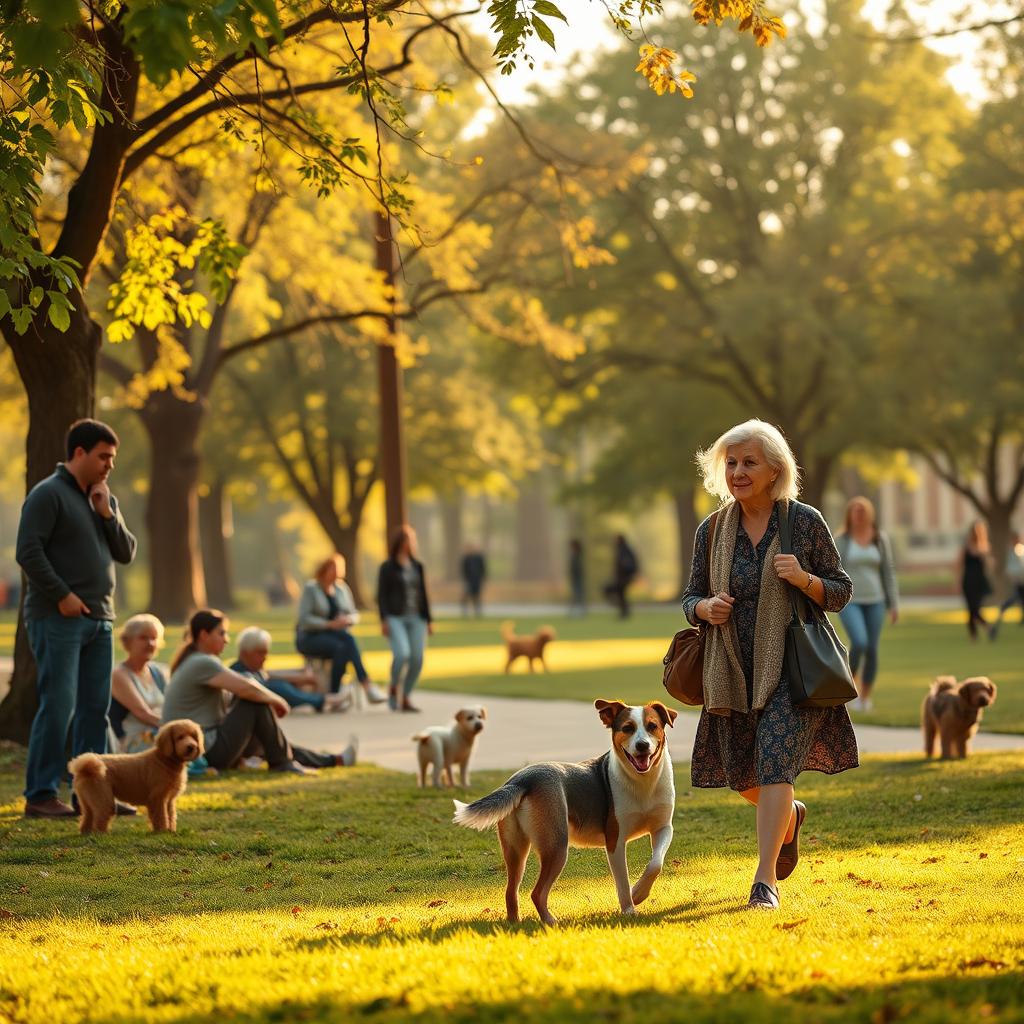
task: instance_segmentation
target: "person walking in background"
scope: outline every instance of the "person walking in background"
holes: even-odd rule
[[[73,422],[65,438],[66,461],[29,491],[22,508],[16,543],[16,559],[28,578],[24,610],[27,637],[35,660],[39,706],[31,727],[26,774],[26,817],[73,817],[77,811],[57,797],[68,759],[67,741],[70,728],[72,758],[84,752],[106,752],[113,661],[112,624],[114,617],[115,563],[130,565],[136,553],[137,541],[128,529],[108,485],[120,440],[109,426],[90,418]],[[135,814],[134,808],[118,803],[118,813]]]
[[[411,702],[410,697],[422,670],[427,635],[434,633],[423,565],[416,557],[416,536],[412,526],[404,525],[394,533],[389,550],[389,558],[380,566],[377,596],[383,635],[388,638],[392,654],[391,678],[388,697],[390,709],[417,713],[420,709]]]
[[[295,640],[297,650],[306,657],[331,661],[329,689],[332,694],[339,693],[342,679],[350,663],[370,703],[383,703],[386,698],[381,690],[372,681],[363,663],[358,642],[349,630],[360,618],[350,589],[344,581],[346,562],[340,554],[333,554],[318,565],[313,577],[304,585],[300,599]]]
[[[628,618],[631,611],[626,591],[639,572],[639,563],[636,555],[623,534],[618,534],[615,539],[613,551],[613,563],[612,580],[604,587],[604,593],[619,610],[621,619]]]
[[[585,617],[587,613],[585,591],[585,576],[584,553],[582,542],[576,538],[572,538],[569,543],[568,575],[570,588],[570,596],[569,615]]]
[[[849,660],[859,696],[854,705],[855,710],[872,711],[872,693],[878,669],[878,654],[881,631],[886,612],[894,625],[898,619],[898,592],[891,545],[886,535],[878,529],[874,506],[867,497],[859,496],[850,500],[847,506],[843,530],[835,541],[844,568],[852,580],[854,597],[838,614],[850,640]]]
[[[321,753],[290,745],[277,721],[289,713],[289,704],[250,675],[243,675],[226,668],[219,658],[228,643],[228,619],[217,609],[204,609],[194,614],[190,620],[185,644],[176,654],[171,664],[171,677],[165,693],[162,722],[189,718],[203,728],[207,762],[219,770],[231,769],[245,756],[265,757],[271,771],[307,774],[312,769],[355,765],[358,743],[354,736],[342,754]],[[228,708],[228,695],[236,697]]]
[[[816,509],[797,501],[799,471],[787,441],[773,425],[752,419],[725,432],[708,450],[697,453],[707,491],[724,503],[717,514],[709,558],[710,516],[697,529],[690,579],[681,603],[690,625],[707,624],[703,669],[704,701],[692,754],[691,776],[694,787],[730,787],[756,808],[758,863],[748,903],[751,908],[778,909],[778,882],[792,874],[799,857],[799,834],[808,809],[794,798],[794,783],[800,772],[812,770],[832,775],[858,766],[857,740],[846,707],[795,708],[783,673],[786,640],[792,612],[789,587],[795,587],[824,611],[840,612],[853,591],[826,523]],[[792,553],[780,552],[780,515],[790,517]]]
[[[486,559],[480,548],[475,545],[468,545],[460,562],[460,572],[464,586],[462,602],[462,613],[465,618],[468,614],[469,605],[473,606],[475,616],[479,618],[482,614],[482,590],[487,577],[487,570]]]
[[[1024,543],[1019,532],[1013,531],[1011,535],[1011,541],[1007,554],[1005,566],[1005,573],[1009,590],[1009,594],[1000,608],[997,619],[991,628],[990,639],[994,641],[997,635],[1005,614],[1015,603],[1020,603],[1022,610],[1021,625],[1024,625]]]
[[[311,672],[280,670],[272,674],[263,670],[273,642],[270,633],[260,627],[248,627],[238,635],[238,658],[230,667],[233,672],[253,678],[272,692],[285,699],[291,708],[308,706],[318,713],[342,710],[346,698],[340,693],[319,693],[317,678]]]
[[[978,639],[978,627],[986,629],[986,623],[981,609],[984,600],[992,591],[988,575],[987,566],[990,550],[987,526],[983,520],[976,520],[969,529],[958,559],[958,572],[968,613],[967,624],[968,632],[972,642]]]

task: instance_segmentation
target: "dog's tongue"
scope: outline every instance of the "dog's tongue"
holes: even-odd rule
[[[630,755],[632,761],[638,772],[643,773],[649,769],[651,759],[649,755]]]

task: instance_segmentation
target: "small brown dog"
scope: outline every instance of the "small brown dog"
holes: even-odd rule
[[[157,734],[155,748],[139,753],[118,755],[86,753],[74,758],[67,766],[73,777],[73,789],[81,808],[80,833],[108,832],[115,813],[115,798],[147,808],[152,831],[176,831],[176,799],[186,788],[187,764],[204,753],[203,732],[195,722],[184,719],[170,722],[162,726]]]
[[[544,649],[556,636],[555,630],[550,626],[543,626],[535,634],[528,636],[517,636],[514,632],[514,622],[505,622],[502,627],[502,636],[507,648],[507,660],[504,672],[509,672],[514,662],[521,657],[528,658],[530,671],[534,672],[534,659],[539,660],[544,670],[548,671],[544,656]]]
[[[970,752],[970,742],[978,730],[984,708],[992,704],[996,697],[996,686],[986,677],[970,678],[959,684],[953,676],[937,677],[923,703],[921,720],[926,757],[934,757],[938,738],[942,759],[965,758]]]

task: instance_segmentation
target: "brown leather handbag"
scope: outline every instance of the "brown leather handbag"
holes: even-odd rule
[[[702,706],[704,702],[703,673],[706,623],[701,622],[699,626],[686,628],[676,633],[663,660],[663,685],[672,697],[684,704],[694,706]],[[707,540],[707,560],[710,579],[711,556],[719,512],[715,511],[710,519]]]

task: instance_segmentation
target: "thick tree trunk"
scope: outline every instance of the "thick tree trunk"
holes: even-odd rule
[[[182,402],[170,390],[152,394],[140,414],[149,438],[151,450],[150,488],[147,500],[146,515],[150,552],[150,591],[149,610],[166,623],[184,622],[193,611],[207,604],[199,538],[198,511],[198,490],[201,462],[198,440],[206,406],[204,401]]]
[[[1007,557],[1011,543],[1013,509],[1004,503],[992,503],[986,511],[986,518],[989,534],[992,564],[993,599],[1000,603],[1007,596],[1008,584],[1006,576],[1006,567]]]
[[[9,319],[5,321],[4,336],[11,350],[28,399],[29,425],[26,447],[26,491],[53,471],[56,463],[65,459],[64,440],[68,427],[77,419],[92,415],[94,407],[97,355],[101,339],[101,329],[89,318],[82,295],[71,295],[76,307],[69,330],[63,335],[42,319],[32,324],[26,334],[20,336],[11,331]],[[34,664],[24,631],[22,616],[19,611],[13,672],[8,695],[0,706],[0,737],[26,744],[37,705]]]
[[[456,494],[442,497],[440,503],[444,544],[444,577],[449,581],[457,581],[460,577],[460,566],[463,544],[463,507],[461,495]]]
[[[838,453],[814,454],[803,466],[803,475],[800,500],[822,512],[826,490],[831,473],[836,461]]]
[[[695,504],[696,490],[693,485],[679,487],[672,495],[676,515],[679,550],[679,569],[680,575],[679,592],[680,596],[688,585],[692,559],[695,533],[698,525]]]
[[[232,561],[230,547],[230,539],[233,533],[231,498],[227,494],[224,478],[219,478],[211,485],[209,493],[199,499],[199,519],[202,556],[207,599],[213,606],[223,610],[234,609]]]

